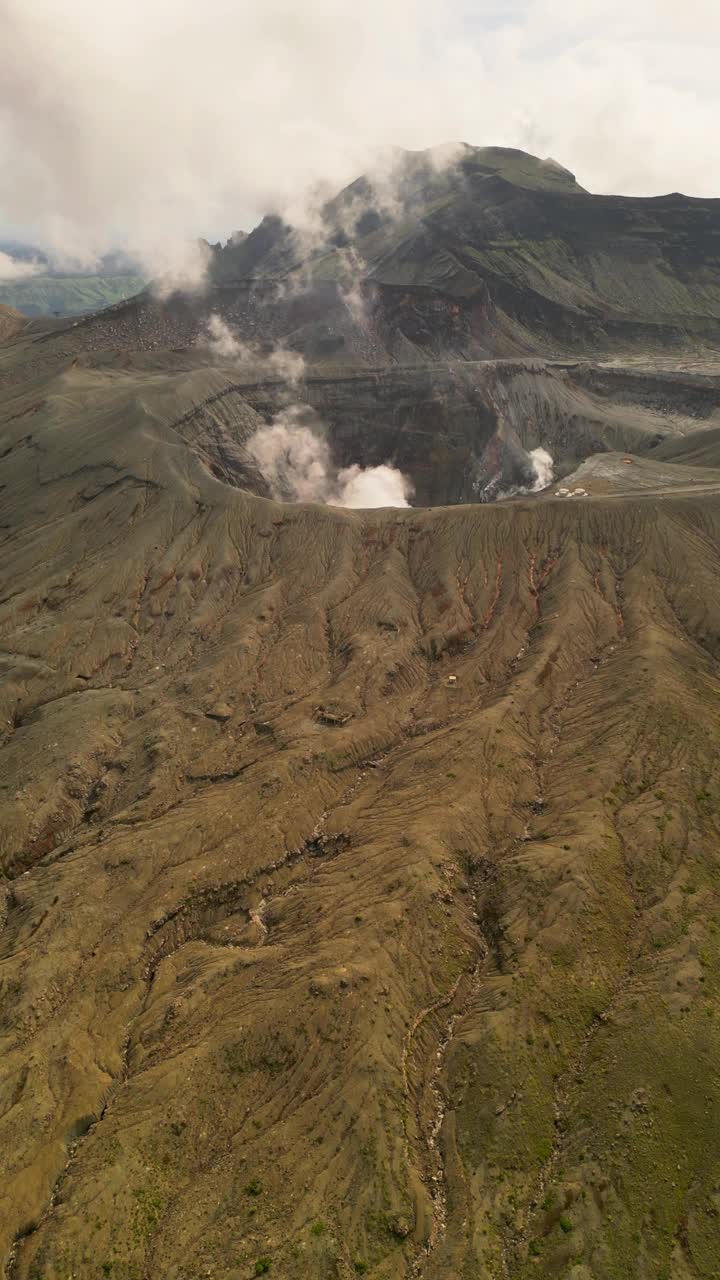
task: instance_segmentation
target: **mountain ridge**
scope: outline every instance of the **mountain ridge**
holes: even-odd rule
[[[218,313],[242,343],[291,346],[310,363],[413,364],[448,359],[473,360],[520,357],[609,356],[626,352],[716,350],[720,342],[720,201],[672,195],[646,198],[590,195],[562,168],[515,151],[507,171],[477,161],[487,151],[470,149],[471,157],[437,170],[424,152],[379,181],[361,177],[314,213],[305,227],[290,227],[277,215],[269,215],[245,237],[211,248],[206,292],[160,300],[149,290],[130,302],[88,318],[96,348],[184,346],[200,340],[211,316]],[[560,177],[542,185],[547,171]]]

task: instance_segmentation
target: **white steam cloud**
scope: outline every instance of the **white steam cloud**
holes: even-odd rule
[[[268,426],[260,428],[246,441],[245,447],[268,484],[272,497],[279,501],[310,502],[359,509],[386,507],[408,507],[412,490],[411,482],[398,470],[388,465],[366,468],[355,466],[338,469],[333,462],[330,447],[322,432],[322,425],[307,407],[295,405],[282,411]]]
[[[357,465],[338,471],[339,492],[337,498],[330,500],[332,505],[337,505],[349,508],[362,509],[385,507],[408,507],[412,489],[411,481],[396,468],[385,464],[365,469]]]
[[[160,298],[166,298],[180,290],[187,292],[200,292],[206,287],[207,273],[211,255],[210,246],[203,240],[176,241],[171,236],[167,241],[153,246],[150,256],[143,250],[130,244],[129,249],[137,253],[139,261],[148,274],[152,274],[152,288]],[[60,259],[67,258],[67,253],[61,250]]]
[[[506,489],[502,490],[497,487],[500,477],[499,473],[484,488],[485,497],[497,501],[525,494],[542,492],[552,483],[554,472],[554,460],[548,451],[541,446],[527,453],[527,458],[531,465],[534,475],[532,483],[511,485]]]
[[[528,453],[535,471],[535,480],[529,491],[534,492],[541,492],[552,483],[554,471],[554,464],[552,456],[546,449],[540,447]]]
[[[0,250],[0,283],[14,282],[29,278],[43,270],[42,264],[34,260],[28,261],[15,258]]]
[[[294,386],[305,377],[305,360],[301,354],[278,345],[267,354],[239,340],[225,320],[216,313],[211,313],[198,344],[208,350],[214,359],[246,366],[265,377],[275,378]]]
[[[334,462],[323,424],[309,406],[293,404],[278,413],[271,424],[257,429],[245,443],[245,449],[267,482],[272,498],[287,502],[307,502],[361,509],[385,507],[407,507],[413,490],[411,481],[397,469],[387,464],[366,468],[356,465],[339,469]],[[198,344],[208,349],[214,359],[247,367],[248,371],[279,380],[294,388],[305,376],[305,361],[301,354],[279,346],[266,354],[240,341],[220,314],[211,313]]]
[[[515,146],[558,159],[592,190],[649,194],[681,189],[691,194],[720,194],[716,147],[720,87],[716,51],[720,37],[720,7],[709,0],[635,0],[582,0],[570,17],[562,0],[449,0],[442,6],[431,0],[312,0],[203,0],[63,0],[3,0],[0,51],[0,167],[7,177],[0,200],[0,225],[53,252],[59,260],[87,266],[113,246],[130,248],[148,275],[197,284],[203,261],[196,237],[226,235],[238,225],[251,226],[265,212],[297,209],[301,225],[309,186],[324,179],[329,193],[363,171],[379,145],[424,148],[451,140]]]
[[[240,359],[243,347],[223,318],[214,312],[208,319],[205,332],[200,340],[199,345],[204,345],[216,359],[221,360]]]

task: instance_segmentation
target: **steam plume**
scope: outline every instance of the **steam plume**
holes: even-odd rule
[[[535,480],[531,487],[530,492],[541,492],[553,482],[554,466],[553,458],[546,449],[540,447],[528,453],[535,471]]]
[[[396,468],[384,464],[376,467],[364,468],[355,465],[340,471],[337,478],[339,486],[338,497],[329,500],[330,505],[364,509],[382,507],[409,507],[408,497],[412,495],[412,485],[408,478]]]
[[[386,464],[366,469],[356,465],[340,469],[335,465],[322,422],[309,406],[294,404],[282,410],[269,425],[258,429],[245,443],[245,448],[261,472],[274,498],[279,501],[310,502],[353,508],[408,507],[412,484],[398,469]],[[278,346],[267,355],[240,341],[220,314],[212,313],[199,342],[218,360],[240,364],[294,387],[305,377],[305,361],[299,353]]]
[[[201,343],[208,349],[215,358],[222,360],[240,358],[243,347],[225,321],[218,314],[214,313],[209,316]]]
[[[398,470],[388,465],[366,468],[355,465],[341,470],[334,465],[329,445],[323,433],[323,425],[308,407],[293,405],[279,413],[270,425],[258,429],[246,442],[245,448],[257,465],[268,484],[272,497],[279,501],[313,502],[350,508],[407,507],[412,490],[411,482]]]
[[[553,481],[554,465],[553,459],[549,452],[541,446],[527,453],[526,458],[530,465],[532,472],[532,480],[522,484],[511,484],[507,489],[500,489],[501,474],[499,471],[482,489],[481,501],[498,501],[523,494],[543,492]]]
[[[301,354],[279,345],[267,354],[241,341],[222,317],[216,313],[211,313],[198,344],[207,349],[216,360],[240,364],[250,368],[266,377],[275,378],[294,386],[303,379],[305,372],[305,360]]]

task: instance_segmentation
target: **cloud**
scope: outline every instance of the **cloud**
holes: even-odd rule
[[[195,292],[205,289],[207,278],[207,271],[211,255],[210,247],[205,240],[170,237],[144,249],[131,244],[128,249],[137,253],[139,262],[152,278],[152,287],[155,293],[163,299],[178,291]]]
[[[0,250],[0,283],[16,282],[34,276],[44,269],[42,264],[36,261],[30,261],[17,259]]]
[[[554,460],[548,451],[540,447],[527,453],[527,461],[530,465],[533,478],[532,483],[514,484],[503,490],[493,491],[493,485],[488,486],[488,493],[491,498],[496,501],[524,494],[542,492],[552,483],[554,472]]]
[[[229,360],[239,358],[244,350],[243,345],[233,333],[231,329],[219,314],[213,313],[209,317],[203,334],[199,340],[199,345],[205,346],[213,356],[219,360]]]
[[[692,194],[720,194],[715,159],[719,88],[715,53],[720,35],[720,8],[708,0],[689,0],[680,7],[667,0],[585,0],[570,11],[563,0],[449,0],[444,6],[429,0],[314,0],[310,5],[291,0],[139,0],[4,0],[0,69],[0,163],[6,176],[0,219],[35,236],[63,262],[86,266],[113,245],[130,247],[146,272],[198,282],[198,238],[250,225],[265,212],[307,208],[306,191],[321,182],[329,193],[362,171],[388,144],[420,149],[451,140],[517,146],[559,159],[591,190],[650,194],[680,189]]]
[[[554,460],[548,451],[540,447],[530,451],[529,456],[535,472],[535,480],[532,486],[532,492],[541,492],[552,483],[554,471]]]
[[[292,405],[280,412],[269,425],[259,428],[245,443],[245,449],[257,465],[268,485],[272,497],[282,502],[309,502],[358,509],[385,507],[407,507],[412,493],[412,483],[395,468],[388,465],[366,468],[355,465],[340,470],[335,466],[329,444],[324,433],[324,426],[313,410],[306,406]]]
[[[413,491],[412,485],[408,478],[397,469],[386,464],[369,468],[362,468],[356,465],[339,471],[338,476],[339,494],[329,500],[330,504],[349,508],[364,509],[383,507],[407,507]]]
[[[300,406],[291,406],[276,417],[270,425],[258,429],[246,442],[245,448],[258,466],[269,487],[272,496],[281,501],[326,503],[333,490],[334,480],[329,444],[308,421],[308,411]]]
[[[520,495],[542,492],[552,484],[554,472],[554,460],[548,451],[541,446],[527,453],[522,449],[513,458],[513,469],[516,481],[502,488],[503,478],[508,479],[504,466],[499,467],[482,485],[479,477],[475,482],[474,491],[481,502],[492,502]]]
[[[277,344],[268,354],[239,340],[225,320],[216,312],[209,316],[204,332],[198,340],[198,345],[206,348],[215,360],[248,367],[265,377],[279,380],[295,387],[305,376],[305,360],[301,354]]]

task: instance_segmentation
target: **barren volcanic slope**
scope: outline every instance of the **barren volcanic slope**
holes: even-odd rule
[[[571,360],[310,368],[295,388],[193,349],[168,351],[179,303],[151,303],[160,335],[156,351],[111,349],[112,315],[75,327],[12,325],[0,350],[2,767],[0,986],[0,1255],[7,1280],[244,1280],[255,1275],[305,1278],[675,1280],[717,1277],[720,1252],[720,577],[720,375],[707,354],[675,371],[656,358],[612,365]],[[245,444],[291,397],[324,416],[339,462],[394,462],[411,472],[421,501],[461,505],[362,512],[273,502]],[[544,494],[468,506],[501,460],[546,446],[578,499]]]

